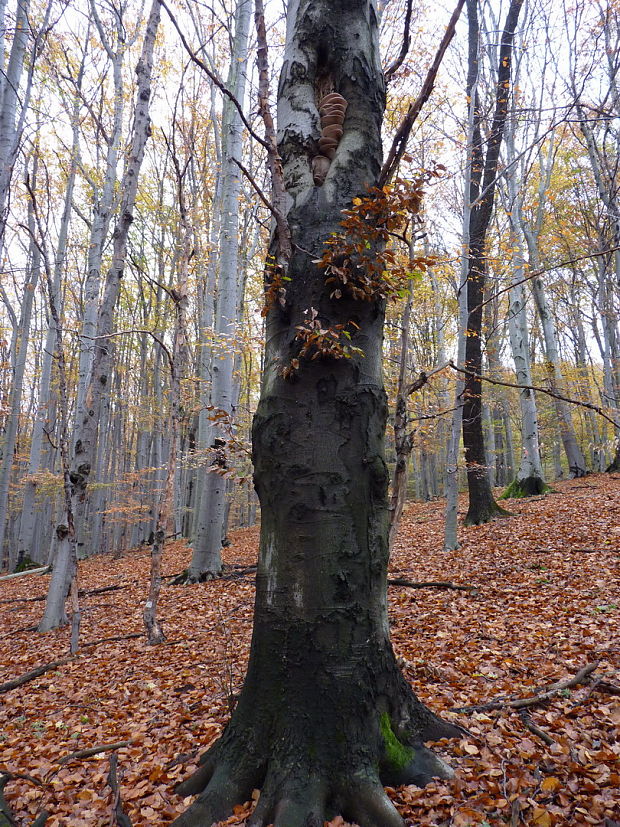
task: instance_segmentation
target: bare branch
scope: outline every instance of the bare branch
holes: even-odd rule
[[[188,54],[191,60],[204,71],[211,81],[233,104],[237,110],[243,123],[251,136],[269,151],[269,145],[267,141],[259,136],[253,129],[244,114],[241,104],[226,86],[192,50],[179,25],[175,17],[171,11],[165,0],[159,0],[160,4],[165,10],[178,34],[183,46]]]
[[[451,361],[449,364],[452,369],[469,377],[477,380],[484,381],[491,384],[518,389],[523,389],[543,393],[549,396],[566,402],[572,404],[592,410],[611,423],[616,428],[620,428],[620,423],[611,418],[602,408],[591,403],[573,399],[546,388],[530,385],[511,383],[495,379],[488,377],[466,368],[457,366]]]
[[[384,74],[386,85],[391,80],[393,76],[403,63],[408,53],[411,41],[410,30],[410,26],[412,14],[412,0],[407,0],[407,6],[405,18],[402,43],[400,53],[390,66],[385,70]]]
[[[454,35],[456,24],[460,16],[465,0],[459,0],[450,20],[431,66],[429,69],[418,98],[410,106],[398,129],[387,157],[380,174],[378,186],[383,186],[391,180],[406,150],[407,142],[413,126],[422,108],[432,93],[437,74],[445,53]]]

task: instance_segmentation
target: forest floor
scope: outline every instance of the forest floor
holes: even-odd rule
[[[389,577],[420,581],[446,581],[476,587],[475,591],[389,586],[393,643],[414,690],[433,710],[464,725],[470,734],[438,746],[458,772],[453,782],[397,788],[389,792],[400,812],[411,825],[602,825],[616,827],[620,824],[620,577],[620,476],[597,475],[558,483],[547,497],[507,502],[514,516],[480,527],[462,529],[462,549],[448,555],[441,550],[443,502],[411,503],[405,511]],[[228,718],[231,700],[242,686],[251,630],[254,564],[258,533],[254,528],[235,531],[225,552],[227,578],[201,585],[163,588],[159,609],[168,641],[155,649],[144,644],[141,610],[147,589],[149,558],[147,549],[128,553],[120,558],[96,557],[80,564],[80,589],[116,588],[82,597],[81,652],[41,676],[0,695],[0,772],[12,773],[4,794],[20,827],[28,825],[43,808],[49,812],[48,827],[116,825],[113,794],[107,783],[111,756],[117,755],[121,803],[134,825],[166,825],[189,804],[174,795],[174,785],[194,769],[199,754],[219,735]],[[41,636],[31,629],[40,619],[49,576],[35,574],[0,582],[0,684],[49,662],[67,658],[70,632],[66,628]],[[555,682],[572,678],[590,663],[597,666],[584,681],[530,707],[462,713],[453,710],[499,699],[529,698]],[[178,542],[165,548],[164,574],[179,573],[188,563],[189,550]],[[253,802],[247,802],[225,824],[243,825]]]

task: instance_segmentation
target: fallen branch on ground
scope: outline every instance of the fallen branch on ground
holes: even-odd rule
[[[50,566],[38,567],[40,568],[31,569],[6,575],[0,577],[0,581],[3,581],[33,574],[43,574],[49,572]]]
[[[74,760],[90,757],[100,753],[119,749],[127,747],[132,743],[132,739],[129,740],[106,744],[99,744],[89,748],[85,748],[74,752],[60,759],[58,763],[62,765]]]
[[[533,734],[540,738],[543,742],[549,746],[551,746],[555,743],[554,739],[543,730],[534,724],[529,713],[524,709],[520,709],[519,716],[524,726]]]
[[[80,590],[78,594],[79,597],[85,597],[128,588],[128,585],[113,585],[89,590]],[[15,598],[0,600],[0,604],[4,604],[24,602],[40,602],[47,599],[47,595],[38,596],[29,598]]]
[[[143,632],[139,633],[132,633],[124,635],[117,636],[113,636],[88,642],[82,644],[82,648],[96,646],[104,643],[115,642],[126,640],[136,639],[140,638],[144,636]]]
[[[31,625],[33,626],[22,627],[11,631],[4,635],[0,636],[0,641],[14,636],[21,633],[32,632],[37,630],[37,625]]]
[[[574,687],[584,682],[599,665],[598,660],[585,666],[571,678],[554,683],[545,689],[527,698],[513,699],[503,699],[466,707],[455,708],[451,711],[460,713],[478,712],[505,709],[503,708],[521,709],[535,706],[557,696],[560,692]]]
[[[67,663],[73,658],[66,656],[65,658],[47,663],[32,670],[19,677],[6,682],[0,685],[0,693],[3,693],[23,685],[28,682],[35,679],[43,674]]]
[[[478,587],[474,586],[457,584],[447,581],[432,581],[420,582],[412,581],[402,578],[393,578],[388,580],[388,585],[400,586],[417,589],[428,588],[434,588],[448,590],[455,590],[472,592],[477,592]]]

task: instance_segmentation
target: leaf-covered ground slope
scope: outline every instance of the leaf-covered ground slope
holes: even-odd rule
[[[414,825],[616,825],[620,820],[619,658],[620,642],[620,477],[601,475],[560,483],[549,497],[508,502],[512,517],[462,531],[463,547],[451,555],[441,551],[442,503],[411,504],[405,513],[389,576],[414,581],[445,581],[478,587],[475,592],[389,586],[393,639],[405,672],[420,697],[439,713],[457,720],[470,731],[460,740],[437,746],[459,771],[454,782],[396,789],[391,794],[402,815]],[[121,803],[134,825],[167,825],[187,805],[174,794],[174,785],[194,769],[199,754],[221,732],[244,676],[251,625],[257,529],[236,531],[226,552],[227,578],[216,582],[163,589],[160,608],[168,643],[155,649],[146,646],[142,635],[141,605],[147,593],[148,551],[131,552],[120,559],[98,557],[80,564],[81,590],[119,587],[83,596],[82,647],[78,657],[0,696],[0,771],[14,773],[4,791],[19,825],[29,825],[42,808],[50,812],[49,827],[115,824],[113,795],[107,781],[113,744],[126,743],[117,748]],[[36,574],[0,582],[0,684],[68,654],[68,629],[41,636],[30,629],[39,619],[48,578]],[[598,661],[597,667],[584,682],[534,706],[462,713],[451,711],[501,698],[524,699]],[[177,542],[165,550],[164,573],[174,575],[187,565],[189,551]],[[226,824],[244,824],[253,802],[248,802]],[[99,750],[90,756],[80,752],[95,747]]]

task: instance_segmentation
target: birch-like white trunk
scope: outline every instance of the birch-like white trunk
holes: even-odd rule
[[[50,312],[47,332],[41,360],[41,371],[38,388],[36,415],[34,419],[28,468],[29,479],[25,483],[17,547],[17,561],[27,556],[36,561],[43,561],[47,556],[36,541],[35,528],[37,523],[36,492],[37,485],[35,476],[41,468],[42,451],[44,432],[50,418],[50,396],[53,358],[57,334],[53,317]],[[73,196],[76,179],[79,150],[79,120],[80,102],[76,94],[71,114],[72,132],[71,151],[63,209],[59,226],[52,281],[52,300],[60,309],[60,290],[61,278],[66,265],[68,235],[71,217]],[[86,51],[79,70],[76,86],[81,91]]]
[[[15,160],[21,136],[22,123],[17,120],[18,105],[20,104],[20,87],[29,35],[29,26],[28,19],[30,0],[18,0],[17,4],[12,44],[6,68],[0,74],[0,253],[3,249],[6,223],[7,200]],[[2,15],[4,19],[5,8],[2,8]]]
[[[219,257],[220,269],[218,283],[215,330],[217,341],[217,351],[213,356],[211,371],[211,404],[215,410],[223,410],[232,418],[234,399],[233,372],[238,302],[239,200],[241,188],[240,171],[236,161],[241,159],[243,131],[238,111],[226,100],[223,112],[222,182]],[[218,473],[210,472],[203,481],[195,528],[195,535],[192,558],[188,571],[188,578],[194,581],[218,575],[221,570],[221,551],[225,519],[226,479]],[[242,103],[245,95],[249,32],[252,6],[249,0],[239,0],[235,11],[235,36],[227,85],[237,100]],[[227,439],[226,433],[215,421],[207,431],[207,446],[214,451],[213,460],[217,463],[217,451]]]
[[[103,400],[112,374],[112,349],[109,337],[113,331],[113,317],[125,263],[128,233],[132,221],[140,170],[150,129],[149,105],[155,40],[162,9],[158,0],[153,0],[147,23],[141,56],[136,67],[137,88],[132,141],[122,178],[120,212],[113,236],[114,240],[111,266],[107,274],[105,290],[98,321],[98,335],[95,347],[91,381],[84,408],[78,413],[73,440],[70,474],[71,488],[71,508],[73,512],[84,500],[94,459],[98,424]],[[59,544],[47,598],[45,622],[41,628],[41,632],[64,623],[64,599],[68,591],[67,574],[69,568],[63,556],[71,551],[65,542]]]
[[[548,301],[542,278],[538,277],[531,280],[533,294],[541,325],[549,380],[553,390],[559,393],[565,393],[564,381],[558,345],[556,326]],[[586,462],[577,440],[568,403],[555,397],[554,402],[559,424],[560,433],[571,477],[581,477],[587,473]],[[540,268],[540,257],[538,251],[537,240],[530,228],[525,225],[524,229],[529,255],[530,267],[535,270]]]
[[[505,175],[509,199],[508,210],[514,235],[513,252],[512,284],[509,294],[509,307],[508,320],[510,348],[515,367],[516,383],[522,385],[532,385],[526,294],[524,281],[525,275],[525,253],[521,206],[523,195],[519,190],[513,119],[509,120],[506,136],[507,169]],[[520,464],[513,484],[507,493],[516,495],[542,493],[545,489],[540,452],[539,431],[535,396],[533,391],[523,388],[519,393],[521,416],[522,447]]]
[[[27,354],[30,337],[31,320],[34,297],[39,280],[41,264],[40,252],[33,240],[30,245],[28,269],[22,297],[20,318],[16,343],[15,363],[8,411],[5,423],[5,429],[2,447],[2,460],[0,466],[0,559],[3,559],[3,552],[8,513],[10,484],[20,417]],[[8,565],[9,571],[13,571],[17,561],[17,551],[14,545],[9,543]],[[35,224],[31,204],[29,204],[28,215],[28,224],[32,238],[34,238]],[[32,179],[36,181],[37,163],[36,157],[33,162]]]

